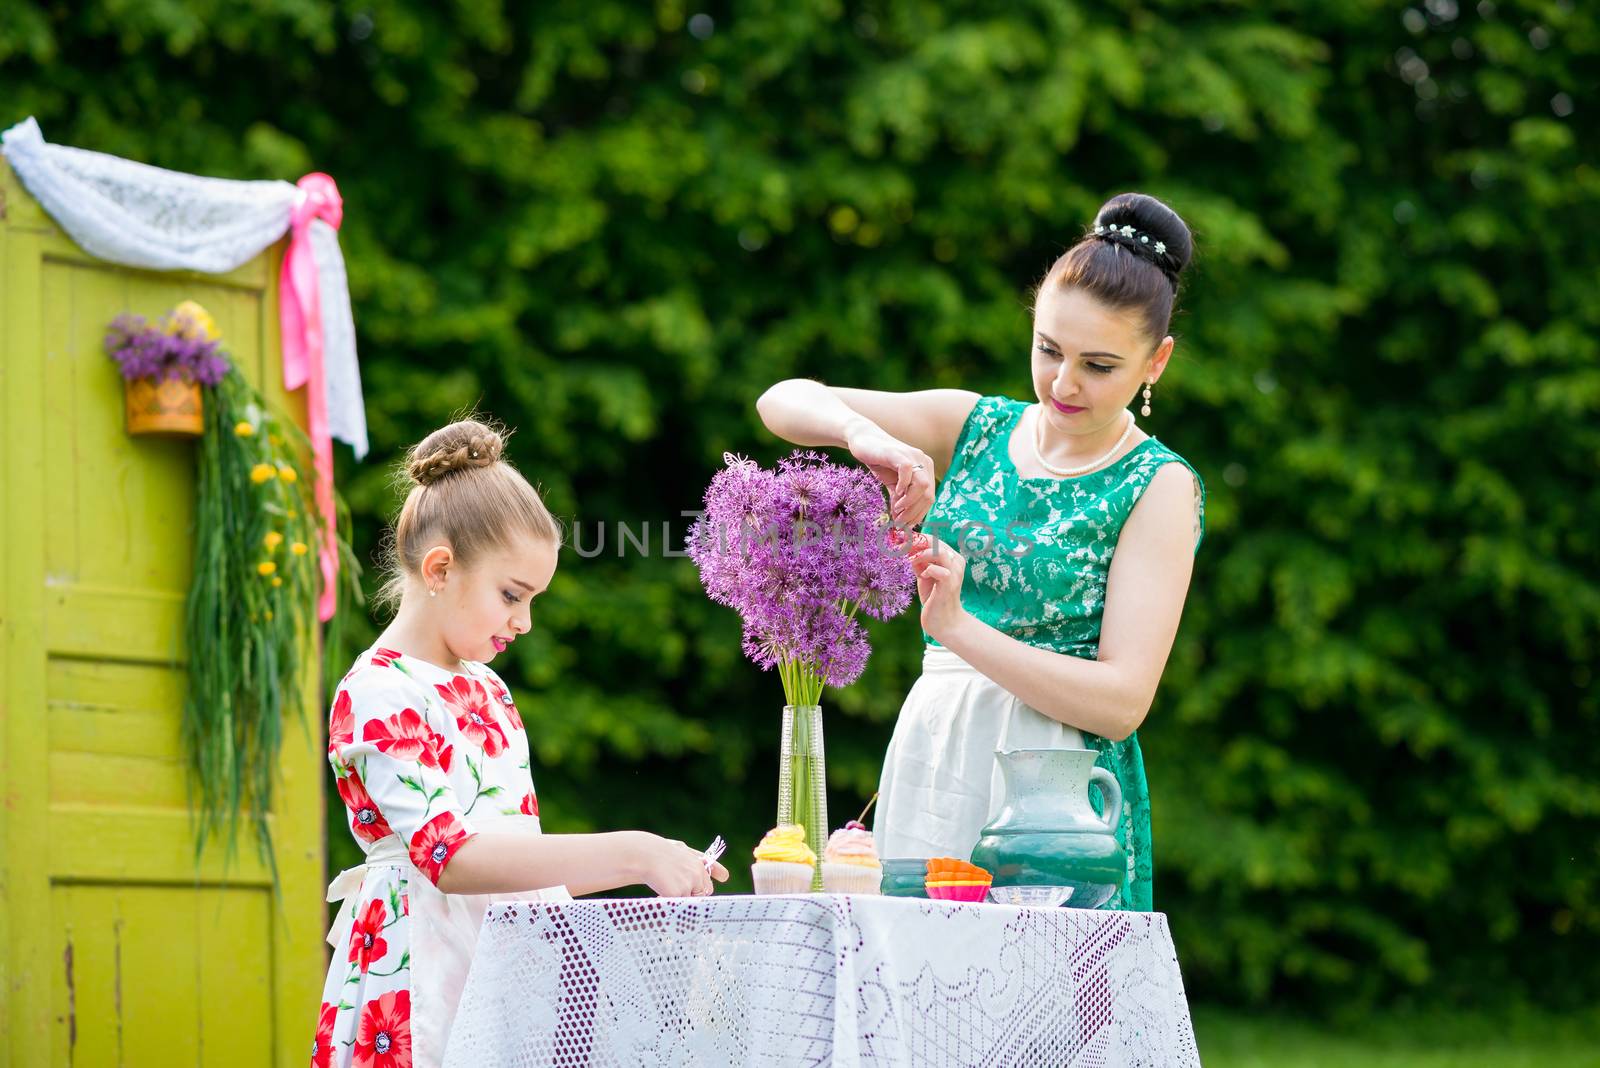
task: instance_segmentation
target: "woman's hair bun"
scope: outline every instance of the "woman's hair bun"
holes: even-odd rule
[[[405,470],[411,480],[423,486],[430,486],[456,472],[491,466],[500,460],[504,445],[503,436],[496,428],[474,419],[464,419],[446,426],[432,433],[413,448],[408,456]]]
[[[1189,228],[1175,211],[1159,199],[1142,193],[1131,192],[1119,194],[1107,201],[1097,213],[1094,226],[1109,231],[1113,228],[1131,228],[1134,233],[1131,238],[1119,238],[1119,242],[1135,247],[1162,268],[1176,286],[1178,276],[1190,262],[1193,254],[1193,239]],[[1159,242],[1164,250],[1157,254],[1153,248]],[[1148,242],[1141,242],[1140,235],[1148,236]]]

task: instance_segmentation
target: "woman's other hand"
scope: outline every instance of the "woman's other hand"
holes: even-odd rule
[[[921,624],[924,631],[941,644],[946,644],[946,637],[966,618],[961,602],[961,592],[966,566],[966,560],[949,545],[936,539],[930,540],[910,557],[917,578],[918,596],[921,603]]]

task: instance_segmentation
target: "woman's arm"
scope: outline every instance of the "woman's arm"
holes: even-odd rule
[[[925,517],[933,502],[935,481],[949,469],[959,432],[979,397],[969,391],[945,389],[901,393],[830,387],[812,380],[789,379],[772,386],[757,400],[757,409],[765,425],[776,435],[802,446],[844,446],[891,491],[891,516],[896,522],[917,523]]]
[[[1059,722],[1118,742],[1139,728],[1149,710],[1174,641],[1193,568],[1195,491],[1192,474],[1181,464],[1169,464],[1156,473],[1120,533],[1109,574],[1097,660],[1090,660],[1034,647],[1004,634],[971,616],[960,606],[959,593],[966,563],[947,546],[939,545],[916,557],[924,629],[937,641],[1025,703]]]
[[[641,831],[537,835],[487,831],[474,834],[456,850],[436,882],[441,892],[459,894],[511,893],[561,885],[577,896],[643,883],[662,896],[678,897],[711,894],[711,880],[726,881],[727,871],[718,863],[708,876],[700,854],[684,844]]]

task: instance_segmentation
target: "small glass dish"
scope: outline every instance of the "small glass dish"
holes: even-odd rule
[[[990,887],[987,900],[994,903],[1013,905],[1050,908],[1059,907],[1071,898],[1074,892],[1073,888],[1069,886],[1037,885],[1014,885],[999,887]]]
[[[924,898],[928,896],[925,886],[927,858],[889,858],[882,861],[883,874],[881,888],[883,896]]]

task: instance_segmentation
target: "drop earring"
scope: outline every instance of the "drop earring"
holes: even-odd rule
[[[1143,403],[1141,409],[1141,415],[1148,418],[1151,414],[1151,409],[1150,404],[1152,391],[1151,386],[1153,384],[1147,381],[1143,389]]]

